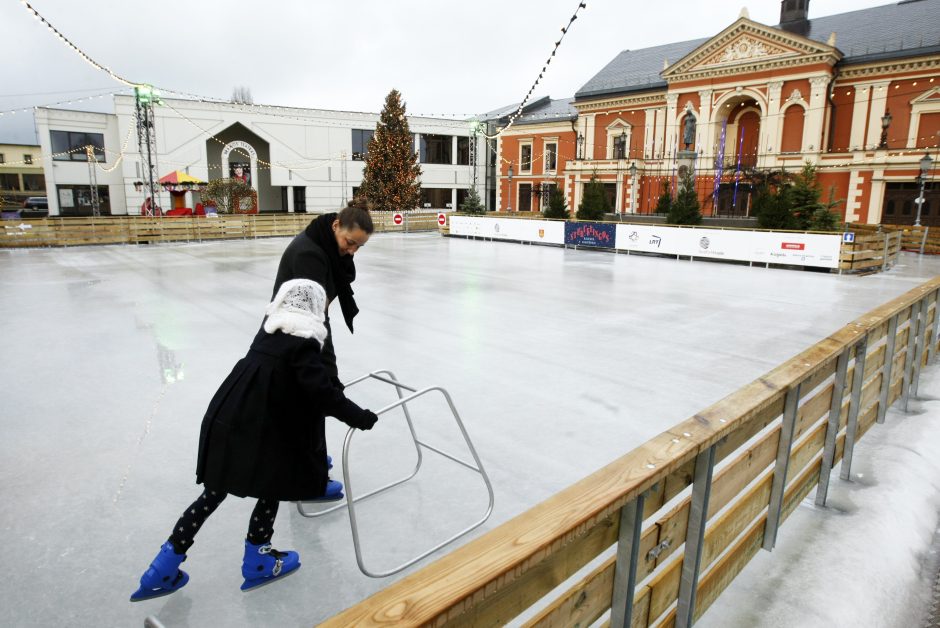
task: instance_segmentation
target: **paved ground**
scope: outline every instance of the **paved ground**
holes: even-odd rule
[[[92,247],[63,250],[2,251],[4,402],[0,411],[0,479],[5,503],[0,525],[15,560],[0,588],[0,624],[15,626],[79,625],[134,626],[152,613],[168,626],[310,626],[388,584],[362,576],[356,566],[345,513],[309,521],[285,504],[278,518],[275,547],[298,549],[304,567],[285,582],[247,594],[239,592],[242,543],[251,502],[231,497],[205,525],[185,565],[193,580],[174,596],[134,605],[126,599],[179,513],[198,493],[193,474],[199,421],[214,390],[247,347],[259,324],[286,239],[177,245]],[[940,260],[903,255],[901,265],[885,275],[854,277],[441,238],[435,234],[378,234],[357,257],[359,316],[355,336],[338,327],[336,343],[344,378],[384,366],[415,385],[439,384],[449,388],[496,486],[496,508],[484,530],[509,519],[749,381],[858,316],[940,272]],[[472,520],[485,508],[485,494],[474,475],[455,465],[430,457],[420,476],[390,496],[377,499],[359,513],[367,560],[377,568],[389,567]],[[351,463],[363,490],[405,470],[412,460],[399,418],[389,417],[357,442]],[[440,405],[428,402],[415,410],[418,427],[434,442],[456,451],[459,440]],[[391,391],[376,385],[349,394],[373,409],[391,399]],[[335,452],[344,430],[334,421],[328,433]]]

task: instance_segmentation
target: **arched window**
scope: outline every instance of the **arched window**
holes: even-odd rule
[[[800,104],[794,104],[787,107],[784,113],[782,136],[780,150],[783,153],[798,153],[802,152],[802,140],[804,124],[805,110]]]

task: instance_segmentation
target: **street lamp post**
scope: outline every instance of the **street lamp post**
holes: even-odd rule
[[[620,136],[620,141],[617,159],[626,159],[627,153],[626,145],[627,139],[626,133],[624,128]]]
[[[577,136],[577,159],[580,160],[584,158],[584,136],[579,132]]]
[[[924,201],[924,196],[925,186],[928,174],[930,171],[933,161],[929,154],[925,153],[924,157],[919,160],[920,172],[918,177],[920,185],[920,191],[918,199],[915,201],[917,205],[917,209],[915,221],[915,226],[921,226],[920,219]]]
[[[889,111],[886,110],[885,115],[881,117],[882,132],[878,148],[881,149],[887,149],[887,140],[888,129],[892,121],[892,117]]]
[[[513,196],[512,183],[513,174],[514,174],[512,161],[508,170],[508,204],[507,211],[512,212],[512,200]]]
[[[631,196],[630,213],[635,214],[637,213],[636,208],[637,188],[636,186],[637,168],[635,162],[633,162],[630,167],[631,185]]]

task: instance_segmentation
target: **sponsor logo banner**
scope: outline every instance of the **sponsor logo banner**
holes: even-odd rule
[[[565,222],[565,244],[604,248],[615,248],[616,236],[616,229],[617,225],[611,224],[576,222]]]

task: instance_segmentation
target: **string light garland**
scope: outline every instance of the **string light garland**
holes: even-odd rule
[[[58,102],[31,106],[0,111],[0,117],[7,115],[15,115],[18,113],[29,113],[38,108],[48,108],[84,102],[102,98],[109,95],[117,95],[124,91],[111,89],[103,93],[87,96],[80,97]]]
[[[556,119],[558,114],[522,113],[525,107],[546,72],[560,45],[581,9],[586,9],[586,3],[580,1],[577,8],[562,31],[562,36],[556,41],[551,53],[525,97],[510,117],[507,126],[501,128],[494,134],[479,133],[485,138],[492,140],[509,130],[521,116],[524,120],[538,120],[551,117]],[[141,85],[130,81],[119,75],[109,68],[97,62],[66,37],[46,19],[26,0],[20,0],[26,9],[64,44],[71,49],[93,67],[108,74],[111,78],[129,87]],[[275,111],[295,111],[299,108],[264,105],[255,105],[251,103],[231,103],[227,101],[209,99],[203,96],[162,88],[164,91],[191,97],[202,103],[221,105],[230,107],[234,105],[244,111],[271,109]],[[871,101],[900,96],[910,93],[922,93],[934,82],[934,78],[920,77],[911,83],[916,87],[919,81],[924,81],[926,88],[898,93],[901,83],[894,84],[892,89],[879,88],[878,93],[872,96]],[[335,162],[335,158],[329,158],[308,166],[306,161],[293,164],[270,163],[259,159],[258,162],[265,168],[281,167],[293,170],[322,168]],[[629,149],[626,153],[626,159],[652,159],[664,162],[672,158],[662,153],[658,158],[642,156],[646,149]],[[918,154],[925,149],[937,148],[937,143],[929,146],[901,150],[892,154],[889,149],[887,156],[893,157]],[[845,161],[837,164],[819,164],[818,168],[843,168],[849,166],[874,165],[874,162]],[[46,105],[47,107],[86,101],[105,96],[107,92]],[[478,118],[486,114],[411,114],[412,118],[427,116],[445,116]],[[172,110],[206,135],[218,142],[224,144],[221,140],[200,127],[187,117],[171,106]],[[268,112],[263,115],[291,118],[309,123],[315,116],[300,117]],[[341,112],[347,115],[357,115],[374,122],[378,114],[361,112]],[[15,115],[19,112],[28,113],[31,107],[0,111],[0,115]],[[745,154],[750,157],[773,156],[780,154],[771,151],[759,152]],[[422,126],[452,127],[437,121],[420,121]],[[671,122],[662,128],[672,135],[680,123]],[[104,171],[109,172],[115,169],[123,157],[127,142],[125,138],[124,146],[119,154],[118,163]],[[786,115],[783,111],[779,111],[771,116],[767,115],[762,116],[761,122]],[[349,128],[348,122],[334,122],[325,120],[321,125],[333,125]],[[811,111],[826,109],[826,105],[814,109],[801,105],[805,115]],[[887,139],[889,143],[903,141],[906,145],[908,137]],[[843,149],[827,149],[823,154],[844,153]],[[54,154],[53,157],[69,155],[81,148]],[[504,163],[514,163],[499,155],[495,156]],[[559,139],[558,144],[570,142],[574,144],[575,140]],[[544,156],[544,152],[532,158],[533,163],[536,159],[541,160]],[[851,95],[856,86],[848,86],[847,95]],[[602,145],[606,148],[606,144],[594,144],[587,147],[592,149]],[[922,143],[929,138],[921,137],[917,140]],[[331,111],[329,110],[308,110],[304,111]],[[864,146],[854,150],[866,150]],[[490,146],[491,151],[496,152],[494,147]],[[4,165],[16,165],[8,162]],[[612,113],[625,113],[621,111]]]
[[[33,17],[47,27],[58,39],[84,59],[89,64],[97,69],[105,72],[115,80],[129,87],[134,87],[136,84],[122,77],[109,68],[95,61],[88,55],[66,37],[45,18],[26,0],[21,0],[21,3],[32,13]]]
[[[577,17],[579,12],[587,6],[585,2],[579,2],[573,14],[569,19],[567,25],[561,28],[562,35],[555,43],[550,55],[546,61],[534,82],[514,113],[509,118],[507,126],[503,127],[493,134],[480,133],[485,139],[494,139],[512,127],[516,120],[522,113],[526,104],[546,72],[552,60],[555,56],[561,44]]]

